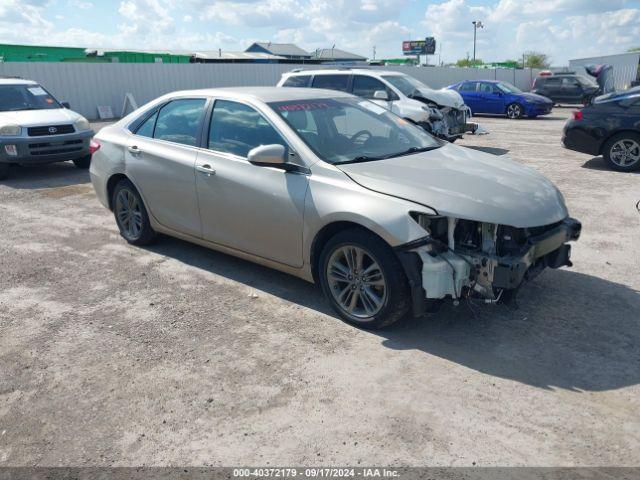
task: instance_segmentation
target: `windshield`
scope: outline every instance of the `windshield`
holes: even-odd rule
[[[414,93],[416,89],[425,88],[429,88],[428,86],[416,79],[412,77],[405,75],[384,75],[381,77],[390,83],[399,90],[406,96],[410,96]]]
[[[39,85],[35,84],[28,84],[26,85],[0,85],[0,111],[14,111],[29,110],[52,109],[58,109],[62,107],[50,94]]]
[[[503,82],[499,82],[497,85],[499,89],[506,93],[523,93],[520,89],[513,85],[509,83]]]
[[[357,98],[337,98],[331,99],[321,98],[268,103],[270,107],[285,120],[304,142],[322,159],[332,164],[379,160],[437,148],[444,144],[419,128],[374,103]]]

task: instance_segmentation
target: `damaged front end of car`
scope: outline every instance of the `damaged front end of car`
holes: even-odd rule
[[[462,137],[465,133],[476,134],[488,133],[475,122],[470,122],[471,112],[468,106],[463,103],[461,98],[459,102],[451,102],[451,105],[438,104],[420,92],[416,91],[410,98],[421,102],[425,104],[423,108],[429,112],[428,120],[420,124],[425,130],[437,137],[450,141],[454,141]]]
[[[571,248],[566,242],[578,240],[582,227],[578,220],[568,217],[554,224],[531,228],[518,228],[449,217],[427,215],[416,212],[413,217],[429,235],[395,248],[407,274],[412,290],[414,316],[420,316],[432,310],[445,299],[450,299],[456,304],[463,299],[479,299],[486,303],[506,302],[514,298],[517,291],[524,282],[532,279],[546,268],[558,268],[572,265],[570,260]]]

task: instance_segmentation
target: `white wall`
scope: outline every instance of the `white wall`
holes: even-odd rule
[[[296,68],[318,68],[318,66],[282,64],[136,64],[108,63],[102,64],[27,62],[0,63],[0,76],[17,76],[38,81],[61,101],[68,101],[73,109],[90,119],[98,118],[97,105],[110,105],[115,115],[120,115],[125,94],[132,93],[139,106],[161,95],[172,91],[197,88],[233,86],[262,86],[275,85],[283,73]],[[496,79],[510,82],[524,90],[529,90],[537,70],[479,69],[436,67],[375,67],[404,72],[419,79],[433,88],[441,88],[468,79]]]

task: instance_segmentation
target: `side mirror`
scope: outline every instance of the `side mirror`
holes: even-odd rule
[[[61,102],[62,107],[66,109],[70,109],[71,108],[69,102]]]
[[[374,92],[373,99],[380,100],[388,101],[389,100],[389,96],[386,90],[377,90]]]
[[[248,156],[248,161],[253,164],[261,166],[284,167],[286,164],[285,156],[286,152],[284,145],[274,144],[264,145],[256,147],[249,151]]]

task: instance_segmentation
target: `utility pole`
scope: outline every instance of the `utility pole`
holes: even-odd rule
[[[376,58],[376,47],[374,44],[373,49],[373,60],[377,59]]]
[[[478,28],[484,28],[484,26],[481,21],[472,21],[474,28],[473,50],[473,63],[475,67],[476,53],[476,33]]]

